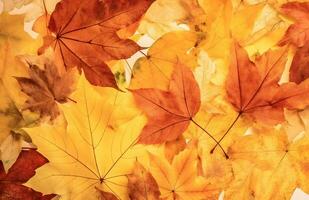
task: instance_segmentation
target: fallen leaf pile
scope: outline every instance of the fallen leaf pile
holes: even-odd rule
[[[294,198],[295,191],[299,190],[309,194],[309,1],[263,0],[34,0],[5,0],[1,2],[0,27],[0,200],[119,200],[284,200]]]

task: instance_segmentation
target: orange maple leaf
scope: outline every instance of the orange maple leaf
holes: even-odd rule
[[[287,58],[287,50],[286,48],[270,51],[255,59],[255,63],[249,60],[249,57],[244,49],[237,43],[233,45],[232,56],[230,67],[230,71],[227,79],[226,90],[227,88],[228,99],[233,105],[239,113],[239,116],[244,113],[251,116],[256,119],[264,122],[268,124],[276,124],[284,121],[283,108],[294,109],[302,109],[309,104],[309,100],[308,96],[309,90],[309,78],[298,85],[291,82],[280,85],[278,83],[282,75]]]
[[[105,62],[110,60],[114,60],[128,58],[136,52],[141,49],[134,41],[127,39],[122,39],[117,35],[117,31],[139,21],[142,16],[154,0],[116,0],[118,1],[108,0],[103,1],[95,0],[63,0],[57,4],[54,11],[51,15],[48,28],[53,34],[45,36],[43,48],[39,49],[39,53],[43,52],[49,46],[53,47],[56,53],[56,59],[61,60],[63,65],[67,68],[75,67],[76,66],[84,71],[86,77],[92,85],[96,85],[118,88],[112,72]]]
[[[144,111],[148,119],[148,123],[144,126],[139,139],[139,143],[150,144],[162,143],[166,141],[171,141],[177,139],[188,127],[192,118],[198,111],[200,107],[200,91],[198,85],[195,80],[192,72],[185,66],[179,63],[176,66],[169,85],[169,90],[165,91],[158,89],[151,88],[132,90],[134,97],[139,108]]]

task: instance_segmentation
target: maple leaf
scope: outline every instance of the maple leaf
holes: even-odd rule
[[[74,77],[75,72],[74,70],[70,70],[61,74],[58,68],[52,62],[48,62],[44,64],[44,71],[37,66],[29,63],[29,72],[30,78],[22,77],[16,77],[22,91],[28,95],[28,99],[24,109],[29,109],[32,111],[40,113],[41,117],[50,116],[50,119],[53,120],[60,114],[57,103],[63,103],[67,102],[70,98],[68,97],[74,89],[75,75]]]
[[[195,149],[186,149],[177,155],[176,155],[173,160],[171,164],[165,159],[161,157],[151,154],[149,154],[150,158],[150,171],[152,175],[153,175],[159,186],[161,193],[160,199],[168,200],[193,199],[197,200],[206,199],[215,199],[219,195],[219,190],[215,189],[214,190],[215,186],[209,184],[206,178],[197,175],[197,153]]]
[[[158,89],[151,88],[132,90],[134,97],[139,108],[143,110],[148,118],[148,122],[143,129],[140,135],[139,143],[148,144],[155,144],[164,142],[174,140],[186,130],[195,114],[198,112],[200,105],[200,93],[199,88],[195,80],[192,72],[183,64],[177,63],[169,85],[169,90],[165,91]]]
[[[294,45],[298,47],[301,47],[308,43],[309,39],[309,8],[309,3],[307,2],[289,2],[281,6],[281,11],[288,16],[293,17],[296,21],[296,22],[290,26],[286,32],[286,33],[279,43],[279,45],[284,45],[288,43],[292,43]]]
[[[145,119],[134,105],[133,96],[129,93],[124,93],[111,88],[94,87],[82,76],[79,81],[76,91],[71,96],[77,103],[72,102],[59,105],[67,122],[63,122],[62,118],[58,117],[53,124],[43,123],[40,126],[24,129],[32,138],[34,144],[38,146],[40,152],[44,155],[49,158],[49,163],[41,168],[37,175],[28,183],[31,187],[47,193],[57,193],[64,199],[96,199],[97,188],[105,192],[111,193],[119,199],[126,199],[128,195],[127,190],[127,176],[131,171],[136,157],[142,154],[145,149],[141,148],[135,147],[139,133],[145,123]]]
[[[105,63],[106,61],[118,59],[128,58],[141,48],[136,43],[128,39],[121,39],[116,32],[121,29],[133,23],[138,21],[154,0],[127,0],[115,1],[109,0],[105,1],[93,0],[89,1],[83,0],[63,0],[56,5],[55,11],[51,15],[48,27],[53,34],[45,37],[44,42],[44,46],[38,51],[41,52],[46,48],[50,46],[54,48],[57,58],[66,68],[77,67],[83,70],[88,80],[94,85],[117,87],[114,77],[110,69]]]
[[[298,84],[300,83],[309,77],[309,71],[308,67],[309,63],[309,43],[308,43],[303,46],[304,47],[297,48],[295,55],[294,55],[292,63],[290,69],[290,81],[294,82]]]
[[[155,200],[159,199],[160,193],[158,185],[152,175],[137,161],[136,161],[132,174],[128,174],[128,188],[129,196],[131,200],[141,200],[146,199],[151,200]]]
[[[249,60],[248,56],[245,50],[241,48],[238,44],[235,44],[233,48],[229,74],[227,80],[227,85],[226,87],[229,100],[241,115],[243,113],[251,116],[258,120],[261,120],[269,124],[276,124],[284,121],[283,112],[284,107],[291,109],[302,109],[307,105],[308,101],[306,97],[308,90],[307,85],[309,81],[305,81],[298,85],[291,83],[284,83],[280,87],[278,83],[283,72],[286,60],[287,50],[286,48],[270,51],[255,59],[255,63]]]
[[[35,170],[48,162],[48,160],[43,156],[35,150],[31,149],[21,151],[17,160],[8,171],[7,173],[5,172],[2,161],[0,161],[0,195],[1,199],[14,200],[21,199],[30,200],[47,200],[51,199],[57,195],[54,194],[44,195],[41,193],[34,190],[23,185],[25,183],[32,177],[35,175]]]
[[[308,167],[309,159],[308,138],[304,136],[293,141],[288,141],[285,133],[281,131],[266,130],[260,129],[262,130],[255,130],[254,134],[243,137],[232,145],[228,153],[235,168],[234,172],[237,177],[231,185],[231,187],[227,192],[227,197],[230,199],[249,199],[245,196],[248,195],[253,194],[254,198],[267,200],[274,199],[290,199],[291,196],[294,190],[298,187],[307,192],[309,188],[306,182],[308,178]],[[234,192],[241,187],[247,188],[249,191],[242,193]],[[236,169],[242,166],[242,171]]]
[[[164,90],[168,89],[169,83],[174,70],[174,67],[177,62],[181,62],[190,68],[194,68],[196,65],[195,57],[191,50],[195,44],[198,39],[198,35],[196,33],[188,31],[176,31],[174,32],[170,32],[164,35],[160,38],[150,47],[145,55],[141,58],[136,61],[133,67],[132,78],[130,84],[130,89],[147,88],[156,88]]]

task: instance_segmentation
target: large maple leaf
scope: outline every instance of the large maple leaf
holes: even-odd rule
[[[307,43],[309,42],[309,3],[307,2],[288,2],[281,7],[281,11],[285,14],[295,19],[297,21],[289,27],[281,41],[279,43],[280,45],[284,45],[288,43],[291,43],[298,47],[302,47],[303,46]]]
[[[270,51],[255,59],[255,63],[249,60],[249,58],[245,50],[241,48],[238,44],[234,44],[232,51],[230,70],[227,80],[226,87],[229,101],[231,102],[239,113],[239,117],[242,114],[247,114],[260,121],[270,124],[276,124],[284,121],[283,108],[294,109],[303,109],[309,104],[308,93],[309,91],[308,86],[309,80],[304,81],[298,85],[291,82],[279,85],[279,81],[283,72],[287,58],[287,50],[286,48]]]
[[[71,97],[76,103],[72,102],[59,105],[64,114],[67,122],[67,127],[61,120],[61,116],[56,119],[53,125],[47,124],[42,124],[37,127],[25,129],[30,135],[42,154],[49,158],[49,163],[41,168],[34,179],[28,184],[32,187],[46,193],[56,193],[61,195],[62,199],[97,199],[96,194],[103,196],[114,196],[118,199],[126,199],[128,194],[127,191],[127,175],[131,172],[136,156],[141,155],[143,149],[139,150],[137,146],[135,147],[139,133],[145,122],[144,116],[140,115],[140,111],[135,107],[132,94],[120,92],[112,88],[95,87],[89,84],[87,80],[82,76],[76,90]],[[111,194],[110,195],[98,192],[97,188],[100,190]]]
[[[134,96],[138,107],[144,111],[149,121],[148,122],[143,129],[139,141],[140,143],[149,144],[162,143],[166,141],[174,140],[186,130],[195,114],[198,112],[200,105],[200,91],[192,72],[187,67],[179,63],[175,67],[175,69],[170,81],[169,90],[167,91],[152,88],[132,90]]]
[[[44,37],[44,45],[39,52],[50,46],[53,47],[56,52],[57,59],[61,61],[66,68],[74,67],[76,66],[84,71],[85,75],[90,82],[94,85],[113,87],[118,88],[113,74],[110,69],[105,63],[106,61],[120,59],[128,58],[141,48],[133,41],[128,39],[123,39],[118,36],[116,32],[121,29],[126,27],[133,23],[137,22],[154,0],[122,0],[118,1],[108,0],[104,1],[94,0],[63,0],[57,4],[55,10],[51,15],[48,28],[54,34]]]
[[[43,195],[43,194],[23,185],[25,183],[32,177],[35,175],[35,170],[48,162],[48,160],[43,156],[35,150],[30,149],[28,150],[22,150],[18,158],[11,168],[10,168],[6,174],[5,170],[4,170],[2,161],[0,161],[0,198],[7,200],[16,200],[20,199],[27,200],[50,200],[57,195],[52,194],[48,195]]]

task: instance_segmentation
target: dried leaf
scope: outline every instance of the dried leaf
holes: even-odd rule
[[[57,4],[55,10],[51,15],[50,21],[48,27],[53,34],[52,36],[47,35],[44,39],[44,45],[39,52],[43,52],[46,48],[50,46],[54,48],[58,60],[68,69],[76,66],[84,71],[86,78],[94,85],[105,86],[117,88],[114,76],[105,62],[111,60],[128,58],[141,48],[134,41],[127,39],[121,39],[116,32],[121,29],[129,25],[138,21],[151,4],[153,0],[144,0],[140,1],[134,0],[127,1],[123,0],[117,2],[110,0],[103,1],[95,0],[88,1],[80,0],[64,0]]]
[[[46,62],[44,65],[44,71],[35,65],[29,64],[29,72],[30,78],[20,77],[16,77],[16,81],[17,80],[23,92],[29,96],[24,109],[29,109],[32,111],[40,113],[41,117],[49,116],[52,121],[60,114],[57,103],[64,103],[70,100],[69,96],[74,89],[75,82],[76,76],[75,77],[76,72],[74,69],[70,69],[70,70],[61,74],[58,68],[54,64],[50,62]]]
[[[200,105],[200,92],[192,72],[187,67],[180,63],[175,66],[175,69],[171,79],[168,91],[150,88],[148,89],[144,89],[132,90],[134,96],[137,104],[145,113],[149,121],[144,127],[140,135],[139,143],[148,144],[156,144],[174,140],[180,136],[188,127],[192,118],[198,112]]]

